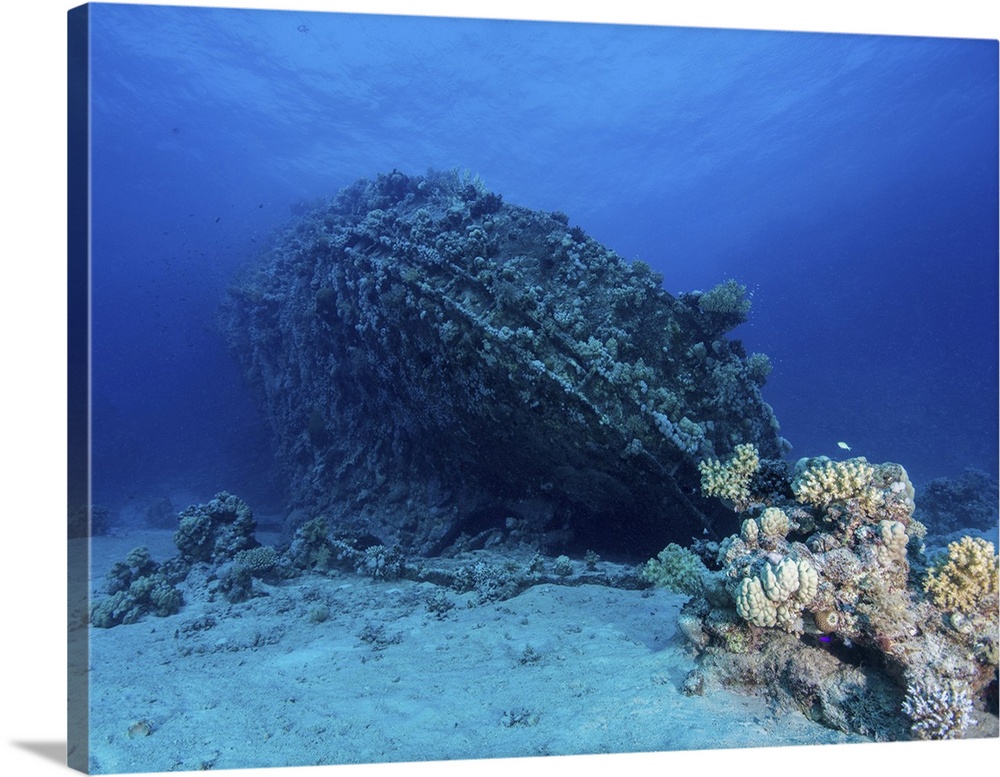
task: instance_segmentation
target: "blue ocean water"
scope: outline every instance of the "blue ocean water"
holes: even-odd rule
[[[660,272],[670,293],[706,289],[733,277],[752,292],[751,320],[730,334],[775,364],[764,392],[797,456],[838,455],[840,440],[870,460],[902,462],[916,484],[974,467],[997,471],[998,44],[993,41],[474,20],[95,4],[91,8],[94,502],[116,506],[174,483],[205,496],[227,488],[257,506],[281,502],[266,425],[215,326],[216,310],[234,273],[254,257],[295,211],[359,179],[395,169],[414,174],[457,167],[477,174],[507,202],[568,213],[571,222],[628,259],[643,259]]]

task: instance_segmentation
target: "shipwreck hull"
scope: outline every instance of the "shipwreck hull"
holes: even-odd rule
[[[732,531],[730,516],[717,502],[697,496],[700,459],[725,456],[739,443],[754,442],[762,457],[780,457],[787,449],[772,411],[761,396],[767,357],[751,356],[723,334],[745,319],[748,305],[735,283],[706,294],[672,296],[661,287],[662,278],[641,262],[627,262],[568,223],[564,214],[539,212],[507,203],[476,181],[453,173],[411,177],[395,172],[355,184],[291,224],[233,285],[221,312],[222,325],[249,382],[257,389],[275,436],[277,461],[285,474],[291,506],[302,516],[327,515],[339,534],[364,536],[429,556],[455,546],[530,544],[547,549],[653,553],[669,541]]]

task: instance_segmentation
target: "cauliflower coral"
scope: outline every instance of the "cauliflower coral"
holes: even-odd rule
[[[758,450],[753,444],[748,443],[735,446],[733,457],[723,465],[722,461],[709,459],[699,463],[698,468],[701,474],[701,489],[704,496],[717,497],[732,502],[737,513],[748,509],[752,502],[750,486],[753,477],[760,468],[760,460]]]
[[[930,596],[935,605],[946,611],[959,611],[967,614],[976,610],[980,602],[988,597],[993,607],[998,590],[998,561],[993,544],[983,539],[964,536],[960,540],[949,544],[947,558],[929,570],[924,582],[924,589]]]

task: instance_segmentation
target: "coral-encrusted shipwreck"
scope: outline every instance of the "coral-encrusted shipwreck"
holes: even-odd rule
[[[704,492],[740,502],[745,515],[740,532],[718,543],[698,543],[698,550],[711,569],[680,615],[680,628],[699,653],[700,665],[688,686],[702,687],[706,681],[742,689],[758,689],[790,701],[812,718],[834,728],[882,739],[965,737],[985,712],[996,714],[998,645],[997,560],[992,544],[969,536],[950,545],[947,554],[928,568],[923,559],[924,526],[912,518],[915,494],[904,469],[896,463],[873,465],[861,458],[835,462],[825,458],[801,459],[783,489],[760,502],[743,488],[757,465],[748,448],[740,448],[727,464],[713,460],[702,466]]]
[[[555,549],[657,548],[715,530],[726,511],[697,493],[699,459],[728,455],[739,442],[754,442],[763,457],[780,457],[787,449],[771,409],[759,394],[770,366],[765,355],[747,353],[724,334],[746,319],[750,301],[732,280],[706,292],[671,296],[645,262],[627,262],[573,226],[564,214],[534,211],[508,203],[473,178],[455,173],[411,177],[396,171],[354,184],[293,223],[232,287],[221,320],[249,381],[258,388],[277,442],[277,459],[287,476],[292,503],[308,515],[325,513],[337,530],[429,556],[456,546],[470,548],[499,542]]]

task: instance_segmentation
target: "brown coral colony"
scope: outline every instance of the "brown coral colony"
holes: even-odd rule
[[[822,632],[828,634],[835,632],[840,624],[840,617],[836,610],[820,610],[814,613],[814,618],[817,628]]]

